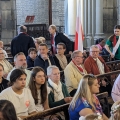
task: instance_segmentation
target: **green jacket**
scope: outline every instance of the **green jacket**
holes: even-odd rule
[[[54,90],[52,86],[48,83],[48,87],[49,86],[51,90],[48,96],[49,104],[49,106],[50,108],[58,106],[65,104],[65,103],[64,99],[62,99],[59,101],[55,101],[54,98],[54,91],[53,93]],[[70,97],[69,92],[68,94],[67,88],[65,84],[61,82],[62,86],[62,91],[65,99],[65,97]]]

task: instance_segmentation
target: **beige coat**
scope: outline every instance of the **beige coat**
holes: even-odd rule
[[[73,90],[78,88],[78,85],[80,81],[84,74],[88,74],[87,73],[84,68],[84,73],[81,73],[77,67],[76,67],[72,61],[66,66],[66,67],[64,71],[65,79],[65,83],[67,87],[69,93]]]

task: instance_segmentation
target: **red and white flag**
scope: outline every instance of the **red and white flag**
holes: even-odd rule
[[[79,50],[83,52],[83,39],[84,39],[82,25],[81,21],[83,17],[83,8],[82,10],[83,5],[82,7],[83,3],[81,6],[82,0],[77,0],[77,10],[76,23],[76,28],[75,39],[75,43],[74,50]]]

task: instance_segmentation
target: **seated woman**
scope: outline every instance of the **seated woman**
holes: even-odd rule
[[[1,92],[8,87],[8,83],[9,81],[3,78],[4,72],[4,68],[2,64],[0,64],[0,92]]]
[[[34,67],[32,70],[32,72],[29,84],[29,88],[31,91],[36,107],[36,111],[42,111],[48,109],[49,109],[48,100],[48,95],[46,83],[46,76],[44,70],[40,67]]]
[[[30,114],[36,113],[35,107],[34,100],[29,89],[27,88],[25,88],[26,83],[26,79],[27,75],[26,74],[23,70],[19,69],[16,69],[12,71],[10,78],[10,87],[9,87],[1,92],[0,95],[0,100],[4,99],[7,100],[11,101],[12,102],[14,106],[18,117],[20,117],[22,119]]]
[[[98,83],[98,81],[96,77],[92,75],[85,75],[80,81],[78,88],[75,95],[74,96],[70,104],[69,109],[70,120],[79,120],[80,115],[81,116],[85,116],[89,114],[96,113],[100,113],[102,116],[104,120],[108,120],[108,119],[104,114],[102,111],[102,109],[98,99],[97,98],[95,94],[98,93],[99,93],[99,87],[100,87]]]
[[[0,65],[1,63],[4,67],[4,77],[6,78],[8,74],[13,68],[13,67],[5,58],[5,56],[2,48],[0,48]]]
[[[120,120],[120,101],[118,101],[114,103],[111,108],[111,116],[109,120]]]
[[[68,58],[64,55],[65,50],[66,52],[66,47],[64,43],[58,43],[57,46],[56,50],[57,48],[57,55],[56,53],[53,57],[56,65],[59,69],[61,71],[63,71],[69,62],[70,60],[70,58],[66,59]]]
[[[6,100],[0,100],[0,120],[18,120],[15,109],[13,105],[10,101]]]
[[[50,92],[48,96],[49,104],[49,105],[51,108],[54,107],[65,104],[66,103],[70,103],[72,99],[72,96],[71,98],[67,90],[66,85],[61,82],[60,81],[60,72],[58,67],[53,65],[51,67],[50,65],[47,69],[48,81],[48,85],[51,91]]]

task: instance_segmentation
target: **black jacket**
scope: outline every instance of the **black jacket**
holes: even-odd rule
[[[47,73],[47,68],[49,65],[49,64],[48,60],[45,60],[45,61],[41,58],[40,54],[39,57],[38,55],[34,61],[34,66],[39,66],[43,68],[46,73]],[[55,64],[54,60],[52,56],[49,56],[49,57],[51,64],[51,65],[55,65]]]
[[[33,67],[34,67],[34,61],[29,57],[31,56],[27,56],[27,66],[28,68]]]
[[[20,33],[19,35],[14,38],[13,39],[11,42],[11,51],[13,58],[17,53],[22,52],[24,53],[27,58],[28,55],[28,49],[32,47],[36,48],[35,47],[35,45],[33,40],[32,37],[31,37],[28,35],[24,33]]]
[[[67,37],[62,33],[56,32],[56,35],[54,41],[55,39],[55,46],[59,43],[61,42],[65,44],[66,46],[66,52],[64,53],[68,54],[70,52],[68,51],[73,51],[74,49],[73,47],[74,45],[73,46],[74,42],[73,42]],[[52,46],[51,45],[51,47],[52,47]],[[52,50],[52,49],[51,48],[51,50]]]

